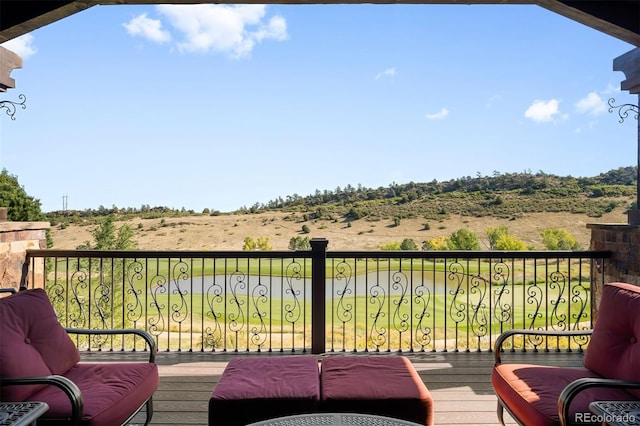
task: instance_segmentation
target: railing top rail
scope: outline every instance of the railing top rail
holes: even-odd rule
[[[355,257],[360,258],[415,258],[440,259],[444,258],[473,259],[502,259],[507,258],[522,259],[575,258],[573,259],[586,258],[610,258],[612,253],[609,251],[591,251],[587,250],[583,251],[565,250],[523,251],[452,251],[446,250],[444,251],[327,251],[327,258],[351,258]]]
[[[287,250],[271,251],[208,251],[186,250],[71,250],[48,249],[27,249],[27,256],[34,257],[72,257],[95,258],[249,258],[257,259],[288,258],[312,258],[312,251],[308,250],[291,251]],[[570,258],[576,259],[585,258],[611,258],[611,251],[589,251],[561,250],[551,251],[547,250],[539,251],[401,251],[379,251],[326,251],[326,257],[331,258],[393,258],[440,259],[444,258],[469,259],[502,259],[506,258],[521,259]]]
[[[72,257],[95,258],[201,258],[311,258],[311,251],[208,251],[186,250],[95,250],[70,250],[48,249],[32,249],[27,251],[27,256],[36,257]]]

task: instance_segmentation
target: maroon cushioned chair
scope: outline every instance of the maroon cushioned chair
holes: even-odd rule
[[[562,332],[527,330],[510,330],[500,335],[495,344],[495,362],[491,378],[493,387],[498,399],[498,419],[504,426],[503,413],[504,408],[519,424],[540,426],[548,425],[586,424],[580,422],[589,411],[589,404],[594,401],[636,401],[640,399],[640,295],[640,287],[624,283],[612,283],[604,286],[597,320],[592,330],[579,330]],[[501,362],[502,343],[516,335],[543,336],[591,336],[583,362],[584,367],[578,368],[506,363]]]
[[[47,402],[49,409],[38,421],[38,425],[57,424],[108,426],[124,424],[130,420],[141,410],[146,407],[146,424],[150,423],[153,412],[152,396],[159,384],[158,370],[154,360],[156,348],[153,338],[143,330],[101,330],[65,329],[60,324],[48,297],[43,289],[23,290],[13,295],[0,299],[0,400],[8,402],[29,401]],[[91,335],[104,334],[132,334],[144,338],[149,348],[149,362],[126,362],[80,363],[80,354],[68,333]]]

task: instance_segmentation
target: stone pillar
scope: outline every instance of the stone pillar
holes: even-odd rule
[[[602,283],[600,274],[604,268],[604,283],[617,282],[624,282],[640,286],[640,226],[625,224],[587,224],[587,228],[591,230],[590,250],[597,251],[603,250],[612,252],[611,258],[605,260],[603,265],[596,265],[591,273],[593,306],[593,319],[597,319],[597,308],[600,302],[602,289]]]
[[[640,286],[640,122],[637,118],[638,105],[635,105],[635,113],[631,112],[631,117],[636,118],[638,127],[637,145],[638,153],[637,198],[635,208],[628,211],[628,224],[588,224],[586,228],[591,229],[590,250],[604,250],[612,252],[612,257],[595,268],[604,268],[604,283],[615,282],[624,282]],[[638,94],[640,102],[640,48],[636,48],[614,59],[613,64],[613,71],[622,71],[627,79],[621,82],[621,90],[625,90],[632,94]],[[600,271],[593,270],[591,279],[593,284],[592,293],[593,318],[597,320],[597,312],[601,297],[602,283],[596,281]]]
[[[632,94],[638,95],[638,104],[635,105],[635,114],[631,113],[636,119],[638,128],[637,145],[637,163],[638,167],[637,182],[637,192],[636,207],[629,210],[628,217],[628,223],[634,225],[640,225],[640,121],[637,115],[640,102],[640,48],[636,48],[614,59],[613,64],[613,71],[622,71],[627,79],[621,82],[621,90],[625,90]]]
[[[28,285],[34,277],[36,283],[44,283],[44,263],[37,265],[35,270],[28,270],[29,266],[26,263],[26,251],[29,249],[46,249],[46,231],[51,225],[47,222],[14,222],[0,221],[0,288],[5,288],[10,287],[18,289],[22,285],[32,288],[32,285]],[[6,208],[4,213],[6,216]]]

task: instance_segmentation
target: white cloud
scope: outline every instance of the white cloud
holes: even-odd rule
[[[597,115],[607,112],[607,107],[605,101],[595,92],[590,92],[587,96],[578,101],[575,106],[578,112],[583,113],[587,113],[593,115]]]
[[[133,36],[139,36],[158,43],[165,43],[171,40],[171,36],[170,33],[162,28],[162,21],[148,18],[146,12],[134,18],[127,23],[123,24],[129,34]]]
[[[29,34],[25,34],[1,44],[1,46],[17,54],[25,59],[31,56],[37,52],[37,49],[33,46],[34,37]]]
[[[375,78],[377,80],[378,80],[383,77],[389,77],[391,78],[395,76],[396,72],[396,71],[395,67],[391,67],[393,68],[390,68],[378,73]]]
[[[443,119],[448,116],[449,112],[447,108],[442,108],[441,110],[435,113],[431,114],[426,114],[425,117],[430,120],[441,119]]]
[[[555,99],[552,99],[548,101],[540,100],[535,100],[528,108],[525,112],[524,116],[536,122],[547,122],[552,121],[557,114],[559,114],[559,101]],[[564,114],[563,118],[567,118],[568,116]]]
[[[286,20],[280,16],[274,16],[268,22],[264,22],[266,10],[266,5],[234,5],[201,4],[197,5],[157,5],[157,10],[167,19],[171,26],[181,34],[182,40],[177,43],[177,48],[183,52],[198,52],[202,53],[217,52],[228,53],[237,58],[249,56],[256,45],[264,40],[273,40],[282,41],[288,39]]]

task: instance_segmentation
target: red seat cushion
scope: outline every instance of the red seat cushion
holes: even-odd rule
[[[20,292],[0,299],[0,323],[2,327],[0,335],[0,378],[10,378],[34,376],[44,376],[52,374],[63,374],[75,365],[80,359],[77,349],[58,320],[48,297],[43,289],[35,289]],[[0,401],[24,401],[43,386],[24,386],[1,386],[0,391]]]
[[[101,426],[111,426],[121,424],[153,395],[159,383],[157,365],[150,363],[117,363],[79,363],[64,375],[75,383],[79,388],[83,396],[84,404],[82,420],[82,425]],[[49,406],[49,410],[42,418],[38,420],[38,424],[47,424],[47,420],[63,419],[68,417],[71,411],[71,407],[68,397],[60,390],[51,385],[37,392],[32,396],[33,400],[46,402]]]
[[[313,356],[275,356],[273,357],[238,357],[229,362],[211,396],[209,404],[209,425],[244,425],[266,419],[297,414],[311,413],[318,410],[320,393],[318,360]]]
[[[329,412],[356,412],[379,415],[403,419],[426,425],[433,425],[433,400],[427,388],[408,358],[401,356],[328,356],[321,361],[321,402],[323,410]]]
[[[558,405],[558,398],[564,387],[574,380],[587,377],[599,377],[585,368],[554,367],[524,364],[500,364],[493,369],[491,378],[493,387],[496,393],[514,415],[526,425],[542,426],[559,424]],[[570,408],[570,421],[576,420],[576,413],[590,413],[588,406],[593,400],[628,400],[632,399],[631,395],[621,390],[601,388],[593,388],[582,392],[575,398]]]
[[[622,283],[612,283],[604,286],[597,319],[584,361],[585,367],[603,377],[624,380],[640,381],[640,287]],[[640,398],[640,390],[636,390],[635,395]]]

